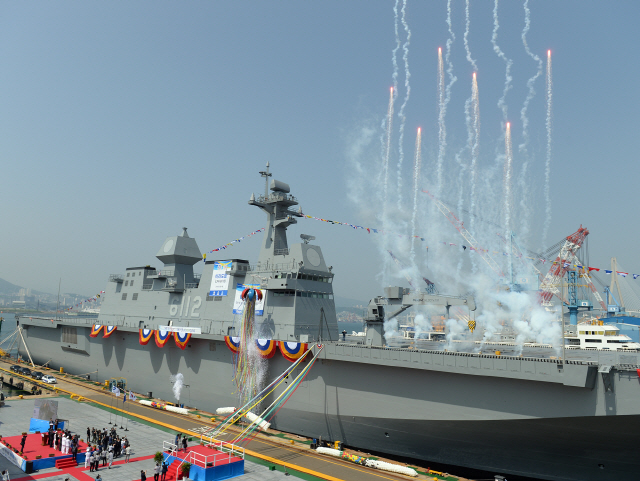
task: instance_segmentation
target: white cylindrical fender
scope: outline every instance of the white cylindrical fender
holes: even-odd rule
[[[222,407],[216,409],[216,414],[221,415],[227,414],[231,414],[235,412],[237,408],[233,407]]]
[[[174,412],[182,414],[187,414],[189,413],[188,409],[166,405],[165,408],[165,410]]]
[[[140,399],[142,400],[139,400],[139,403],[143,405],[150,406],[152,406],[152,402],[150,401],[144,400]]]
[[[321,454],[324,454],[336,457],[341,457],[342,455],[342,451],[331,448],[325,447],[318,447],[317,449],[316,447],[316,451]]]
[[[269,423],[260,417],[250,412],[248,412],[243,415],[249,420],[249,421],[258,425],[263,431],[267,431],[270,426],[270,423]]]
[[[392,472],[409,476],[416,477],[418,476],[418,473],[413,469],[405,466],[389,463],[383,461],[373,460],[367,460],[365,466],[370,467],[390,472]]]

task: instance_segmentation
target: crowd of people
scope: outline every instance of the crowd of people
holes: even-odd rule
[[[106,428],[102,430],[87,427],[87,447],[85,459],[85,468],[89,467],[91,472],[98,471],[101,461],[102,467],[107,466],[110,470],[114,459],[124,455],[125,457],[125,463],[130,461],[131,447],[129,442],[126,436],[121,438],[117,433],[113,426],[109,432]]]
[[[74,458],[77,458],[79,443],[79,437],[77,434],[73,435],[67,428],[66,430],[56,429],[59,423],[56,418],[55,423],[52,418],[49,423],[49,427],[47,435],[47,440],[50,448],[53,448],[59,451],[63,454],[73,454]],[[44,439],[44,433],[42,435]]]

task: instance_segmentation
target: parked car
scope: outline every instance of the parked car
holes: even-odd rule
[[[43,375],[41,379],[43,382],[48,383],[56,383],[56,379],[53,376],[49,375]]]
[[[31,373],[31,377],[37,380],[38,380],[42,379],[43,375],[43,373],[42,372],[34,371]]]
[[[19,372],[21,368],[20,366],[14,364],[13,366],[12,364],[10,370],[14,372]]]
[[[31,375],[31,371],[30,369],[26,367],[22,367],[20,371],[19,372],[24,375],[26,376],[30,376]]]

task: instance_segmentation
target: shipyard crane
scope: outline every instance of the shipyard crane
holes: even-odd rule
[[[562,293],[559,293],[557,286],[576,257],[576,253],[583,243],[585,238],[590,233],[587,229],[580,226],[579,230],[567,237],[549,271],[540,284],[539,300],[542,305],[548,307],[553,305],[551,300],[554,294],[562,299]]]
[[[406,272],[406,267],[400,261],[393,253],[391,250],[387,250],[391,257],[404,273],[404,277],[408,282],[411,288],[415,290],[417,289],[414,284],[412,279]],[[434,283],[430,281],[430,280],[423,276],[422,278],[427,285],[426,291],[430,294],[438,294],[438,291]]]
[[[440,212],[448,219],[469,244],[472,250],[476,251],[480,256],[499,277],[504,277],[504,273],[496,261],[489,255],[488,250],[480,248],[476,240],[468,230],[464,227],[464,223],[456,217],[456,216],[446,205],[427,190],[423,190],[435,203]]]
[[[573,258],[572,266],[574,263],[579,271],[580,277],[586,282],[586,286],[589,287],[593,295],[596,300],[600,305],[605,312],[607,307],[602,297],[596,288],[589,274],[588,265],[586,269],[575,255]]]

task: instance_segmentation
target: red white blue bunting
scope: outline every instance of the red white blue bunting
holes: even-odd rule
[[[103,338],[106,338],[110,336],[116,331],[117,327],[118,326],[104,326],[104,329]]]
[[[99,324],[94,324],[91,329],[90,336],[91,337],[97,337],[103,327],[103,325]]]
[[[235,354],[237,354],[239,350],[240,342],[240,337],[235,337],[225,336],[225,343],[230,350]]]
[[[190,339],[192,334],[190,333],[184,333],[174,332],[174,338],[177,346],[184,350],[188,343]]]
[[[274,356],[277,349],[277,341],[273,340],[263,339],[256,339],[256,345],[258,349],[258,353],[262,358],[267,359],[271,358]]]
[[[159,329],[155,331],[155,339],[156,345],[160,348],[164,347],[165,345],[168,341],[171,336],[172,333],[169,331],[163,331]]]
[[[139,344],[144,345],[148,344],[151,339],[154,335],[155,330],[149,329],[140,329],[139,332]]]
[[[279,341],[278,344],[281,352],[284,357],[291,362],[295,361],[299,358],[307,351],[308,347],[308,343],[302,343],[283,341]]]

